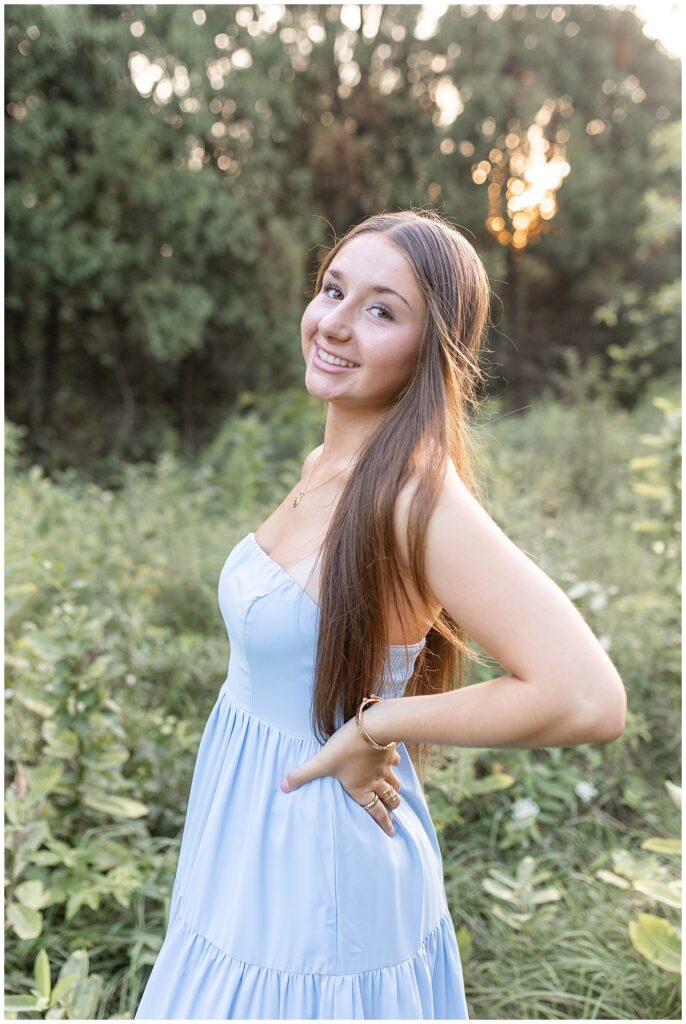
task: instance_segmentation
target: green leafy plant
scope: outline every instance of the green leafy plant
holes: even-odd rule
[[[515,930],[519,930],[536,916],[541,916],[539,910],[543,905],[559,901],[562,897],[562,892],[553,886],[544,886],[540,884],[551,878],[551,872],[544,869],[536,870],[537,861],[534,857],[527,855],[519,861],[515,874],[510,875],[500,869],[489,868],[489,877],[482,880],[484,890],[502,902],[491,904],[491,913]]]
[[[459,811],[460,804],[464,801],[486,796],[512,786],[515,778],[505,772],[499,763],[488,761],[488,752],[474,748],[446,748],[440,763],[432,765],[427,772],[425,788],[437,834],[441,833],[450,826],[462,824],[464,820]]]
[[[52,987],[49,957],[45,949],[41,949],[37,955],[34,964],[35,985],[29,995],[5,995],[4,1004],[6,1019],[16,1019],[19,1012],[36,1012],[42,1014],[42,1019],[56,1019],[87,1020],[94,1019],[103,985],[103,978],[97,974],[89,974],[89,953],[84,949],[74,951],[60,968],[57,982]]]
[[[650,548],[658,557],[660,567],[663,572],[671,570],[677,576],[680,547],[681,517],[681,409],[675,401],[663,396],[657,396],[653,398],[653,405],[662,412],[662,421],[658,432],[640,434],[638,439],[640,444],[651,449],[651,454],[636,456],[630,461],[630,468],[634,476],[631,486],[634,493],[652,504],[656,511],[651,518],[636,518],[630,526],[639,533],[647,535],[651,540]]]
[[[611,460],[609,434],[609,425],[614,405],[612,392],[606,378],[601,357],[594,354],[584,361],[577,348],[567,345],[560,349],[564,369],[553,371],[550,375],[560,402],[569,407],[556,443],[556,469],[559,475],[559,488],[582,509],[596,504],[601,496],[611,487],[611,477],[608,473],[608,465]]]
[[[13,782],[5,796],[5,811],[7,820],[5,832],[8,872],[6,876],[6,921],[19,939],[35,939],[41,934],[43,927],[42,909],[51,903],[51,896],[46,888],[45,880],[39,877],[23,878],[25,872],[35,861],[38,849],[50,838],[50,831],[46,816],[48,809],[47,797],[53,791],[61,776],[59,766],[43,765],[30,769],[18,764]]]
[[[595,873],[600,880],[623,890],[636,892],[652,901],[669,908],[680,909],[682,904],[682,885],[680,876],[671,865],[662,863],[655,857],[637,857],[625,850],[614,850],[611,854],[613,870],[600,869]],[[667,918],[645,912],[628,922],[629,939],[636,950],[646,959],[667,971],[681,973],[681,930]],[[674,837],[650,837],[642,842],[641,848],[671,858],[681,858],[681,839]],[[681,808],[681,788],[667,780],[665,784],[670,796],[676,805]]]

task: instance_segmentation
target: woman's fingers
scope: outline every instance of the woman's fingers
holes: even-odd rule
[[[394,831],[392,822],[389,813],[380,797],[372,807],[368,807],[367,810],[385,832],[389,835],[393,835]],[[372,795],[370,792],[369,799],[372,800]],[[369,800],[364,802],[369,802]]]
[[[364,807],[382,829],[390,836],[394,835],[393,821],[390,813],[397,809],[401,801],[398,792],[401,786],[400,780],[390,766],[401,764],[401,756],[397,748],[392,753],[390,760],[386,761],[380,766],[380,770],[383,774],[372,784],[370,789],[363,791],[357,801]],[[369,806],[376,795],[377,799]]]
[[[386,779],[380,779],[373,790],[367,792],[359,802],[377,822],[388,835],[394,835],[394,830],[392,820],[389,812],[399,807],[400,799],[395,789],[390,785]],[[375,796],[379,797],[372,805],[368,806]]]
[[[381,791],[381,798],[386,806],[389,810],[395,810],[401,802],[397,792],[392,786],[384,785],[384,787]]]
[[[387,787],[383,792],[383,797],[381,798],[389,811],[395,811],[400,805],[400,799],[394,789],[391,787],[390,794]]]

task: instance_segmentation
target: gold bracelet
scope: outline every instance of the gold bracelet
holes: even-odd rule
[[[356,722],[359,733],[366,743],[375,749],[380,750],[389,750],[393,748],[397,745],[395,741],[392,741],[386,745],[382,745],[373,740],[364,727],[362,720],[362,711],[368,704],[380,701],[382,698],[373,694],[369,697],[364,699],[359,706],[356,713]]]

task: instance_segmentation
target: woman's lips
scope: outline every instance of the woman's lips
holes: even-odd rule
[[[333,373],[338,373],[349,372],[360,367],[353,367],[341,366],[329,363],[319,357],[319,346],[315,344],[314,349],[313,364],[317,367]]]

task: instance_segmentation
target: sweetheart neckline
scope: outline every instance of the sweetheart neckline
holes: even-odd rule
[[[277,568],[285,578],[301,592],[310,602],[319,615],[321,612],[320,606],[296,578],[289,573],[284,567],[265,551],[256,539],[255,532],[251,531],[247,535],[246,539],[251,539],[256,550],[262,554],[264,558]],[[425,645],[426,639],[424,636],[419,642],[408,645],[398,644],[386,645],[389,650],[419,650]]]

